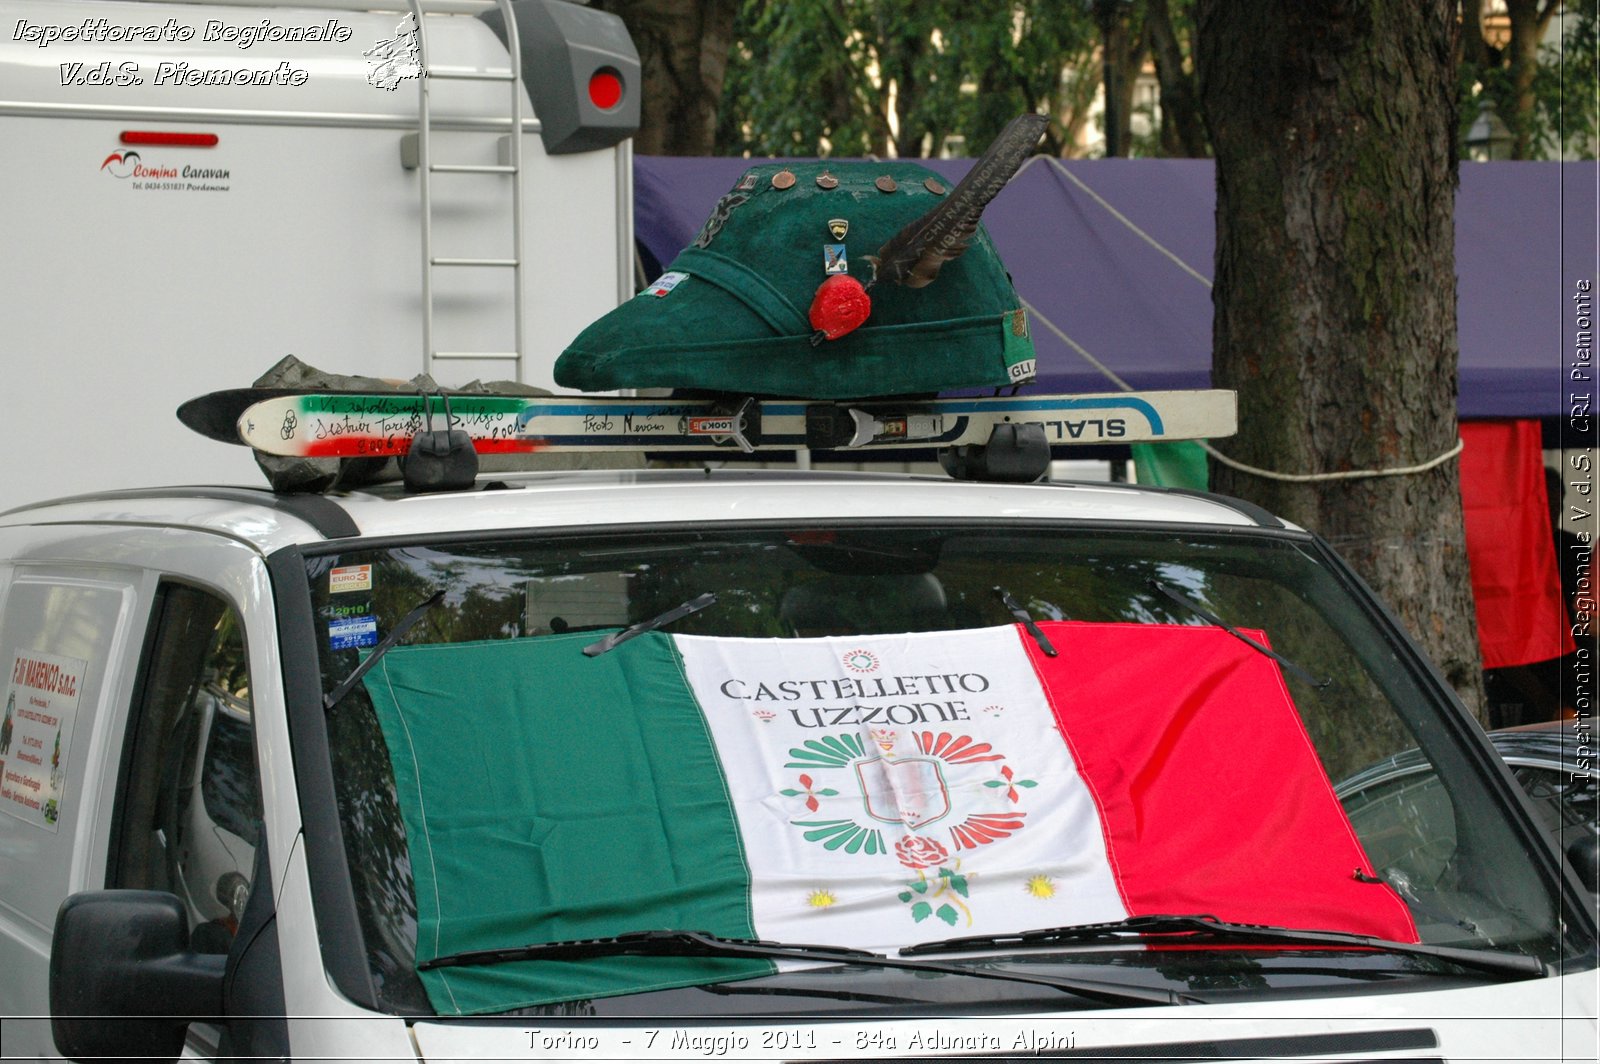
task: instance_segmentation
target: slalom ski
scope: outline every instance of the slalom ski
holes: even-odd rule
[[[829,450],[848,451],[962,446],[987,442],[997,425],[1040,424],[1049,445],[1154,442],[1229,435],[1236,429],[1236,401],[1232,391],[1211,390],[843,402],[772,399],[623,398],[582,396],[534,397],[469,393],[448,394],[448,426],[443,398],[412,393],[296,392],[287,390],[237,389],[192,399],[178,413],[185,424],[208,436],[248,445],[267,454],[307,457],[371,457],[405,455],[418,432],[444,427],[466,431],[479,454],[604,450],[693,451]],[[235,415],[233,434],[226,427],[228,414]]]

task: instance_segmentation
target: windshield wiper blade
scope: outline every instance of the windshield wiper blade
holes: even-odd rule
[[[324,697],[324,711],[331,710],[378,661],[432,608],[442,600],[446,592],[441,587],[416,606],[401,619],[390,632],[350,674]]]
[[[1302,929],[1224,922],[1211,915],[1174,915],[1156,914],[1130,917],[1123,920],[1034,930],[1004,935],[958,937],[904,948],[901,953],[908,956],[1030,947],[1051,947],[1076,944],[1101,945],[1149,937],[1157,939],[1159,944],[1192,945],[1197,943],[1222,945],[1243,944],[1359,947],[1382,952],[1439,959],[1453,964],[1503,974],[1534,977],[1549,974],[1546,965],[1537,958],[1517,953],[1394,941],[1355,933]]]
[[[715,594],[708,592],[654,617],[625,628],[583,648],[583,653],[590,657],[596,657],[637,636],[653,631],[713,605],[717,600]]]
[[[724,938],[701,931],[677,930],[646,930],[602,938],[529,944],[525,946],[460,952],[417,963],[418,971],[455,967],[491,965],[536,959],[572,960],[617,956],[689,957],[788,960],[928,972],[1038,985],[1064,991],[1110,1005],[1185,1004],[1191,1000],[1173,991],[1020,973],[936,962],[904,960],[869,951],[843,947],[784,943],[753,939]]]
[[[608,937],[529,944],[525,946],[462,952],[417,963],[418,970],[452,967],[489,965],[529,959],[567,960],[626,955],[648,956],[786,959],[851,963],[864,959],[883,958],[881,954],[845,947],[782,943],[751,939],[726,938],[699,931],[675,930],[644,930]]]
[[[1319,679],[1298,663],[1284,657],[1263,644],[1247,636],[1190,598],[1182,594],[1161,581],[1152,578],[1148,582],[1151,587],[1202,618],[1208,623],[1221,629],[1277,663],[1317,689],[1326,688],[1332,684],[1332,676]]]

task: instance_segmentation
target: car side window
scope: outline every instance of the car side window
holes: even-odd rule
[[[168,584],[158,596],[128,748],[125,752],[108,886],[168,891],[178,896],[188,912],[194,948],[204,952],[227,952],[248,898],[261,819],[260,788],[255,759],[250,677],[239,614],[215,595],[186,585]]]

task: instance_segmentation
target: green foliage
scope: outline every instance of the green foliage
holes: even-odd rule
[[[1063,73],[1071,69],[1086,74],[1090,97],[1098,81],[1093,55],[1099,40],[1097,28],[1082,5],[1049,0],[1018,0],[1010,4],[944,5],[941,38],[944,46],[936,58],[940,86],[954,89],[953,98],[941,101],[938,111],[954,120],[948,131],[963,135],[969,154],[976,154],[1017,114],[1030,109],[1059,116],[1065,108]],[[1062,138],[1059,125],[1050,132],[1058,147]]]
[[[1600,83],[1600,8],[1586,6],[1583,10],[1574,12],[1566,26],[1560,50],[1545,48],[1535,88],[1542,112],[1563,149],[1580,158],[1595,160],[1600,143],[1600,116],[1597,112],[1597,87]]]
[[[1053,0],[965,3],[943,0],[907,4],[893,0],[817,0],[803,4],[774,4],[745,0],[740,9],[719,118],[719,149],[729,154],[922,157],[977,152],[1013,117],[1025,110],[1062,114],[1063,68],[1090,70],[1098,32],[1085,6]],[[1059,151],[1064,130],[1056,123],[1049,134],[1046,150]]]
[[[741,0],[719,115],[718,152],[761,156],[918,157],[977,154],[1014,115],[1030,109],[1053,116],[1042,150],[1059,155],[1073,141],[1101,87],[1100,32],[1088,3],[1053,0],[920,0],[810,0],[802,5]],[[1484,63],[1465,57],[1460,68],[1460,139],[1463,146],[1482,99],[1490,99],[1513,133],[1529,133],[1529,157],[1595,157],[1600,134],[1595,88],[1600,72],[1599,13],[1592,5],[1568,6],[1561,47],[1542,47],[1533,84],[1533,110],[1519,114],[1507,53],[1491,48]],[[1149,132],[1133,139],[1132,154],[1146,157],[1182,152],[1153,113]],[[1148,58],[1152,27],[1145,24],[1163,8],[1137,0],[1127,8],[1127,33]],[[1194,33],[1194,0],[1168,0],[1170,31],[1185,53]],[[1130,54],[1121,58],[1124,77],[1143,62]],[[1186,69],[1170,76],[1191,79]]]
[[[1491,102],[1513,136],[1526,132],[1529,144],[1526,159],[1547,159],[1567,156],[1594,160],[1600,141],[1596,91],[1600,70],[1600,47],[1596,47],[1600,28],[1600,9],[1586,5],[1581,8],[1567,6],[1560,46],[1541,45],[1532,84],[1532,110],[1520,113],[1507,50],[1490,49],[1486,64],[1464,60],[1459,71],[1459,141],[1463,158],[1467,157],[1466,139],[1484,100]]]

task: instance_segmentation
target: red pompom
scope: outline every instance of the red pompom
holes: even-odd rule
[[[870,297],[860,282],[848,274],[841,273],[827,277],[818,288],[809,310],[810,324],[828,340],[833,340],[850,333],[867,320],[871,310]]]

